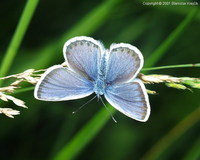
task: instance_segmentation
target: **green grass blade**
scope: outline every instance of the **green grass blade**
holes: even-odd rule
[[[167,38],[160,46],[161,47],[159,47],[150,55],[150,59],[145,63],[145,67],[149,67],[154,65],[154,64],[158,62],[158,60],[162,58],[165,52],[176,42],[182,33],[184,33],[184,31],[190,23],[191,23],[197,12],[197,8],[193,9],[179,25]]]
[[[187,155],[185,155],[183,160],[196,160],[200,158],[200,136],[195,142],[195,144],[188,150],[190,151],[185,154]]]
[[[20,19],[14,34],[8,48],[4,57],[2,63],[0,67],[0,77],[4,77],[7,73],[9,70],[16,55],[20,45],[22,41],[27,29],[33,15],[38,3],[38,0],[27,0],[27,2],[22,14],[21,18]],[[0,85],[2,82],[1,80]]]
[[[74,159],[78,154],[90,141],[101,129],[111,117],[107,110],[104,108],[102,108],[85,126],[81,129],[67,145],[57,154],[53,160],[67,160]],[[110,106],[109,105],[109,109],[112,113],[114,110],[114,108]]]
[[[143,68],[142,71],[149,71],[156,70],[167,69],[178,68],[193,67],[200,67],[200,63],[195,63],[197,64],[187,64],[175,65],[163,66],[155,67],[147,68]]]
[[[119,33],[115,39],[115,42],[130,42],[134,40],[132,39],[135,39],[141,36],[144,31],[148,29],[145,25],[143,25],[150,17],[149,15],[145,15],[140,17],[134,21],[124,29],[123,30],[121,33]],[[131,36],[130,34],[131,32]],[[112,41],[111,43],[113,43]]]
[[[143,160],[152,160],[159,159],[159,158],[164,152],[167,148],[168,148],[179,138],[187,131],[195,125],[200,119],[200,107],[199,107],[182,120],[173,128],[163,137],[146,153],[142,159]]]

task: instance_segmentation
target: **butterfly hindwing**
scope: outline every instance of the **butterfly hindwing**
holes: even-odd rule
[[[117,85],[112,85],[107,88],[105,92],[105,97],[110,104],[115,108],[127,116],[133,119],[144,122],[147,121],[148,118],[150,113],[150,107],[147,93],[146,93],[144,84],[139,80],[135,80],[135,81]]]
[[[40,99],[38,100],[53,101],[60,101],[76,99],[85,97],[93,93],[93,86],[92,82],[85,78],[75,73],[67,68],[60,65],[55,65],[57,66],[50,67],[43,75],[37,84],[34,93],[35,98]]]

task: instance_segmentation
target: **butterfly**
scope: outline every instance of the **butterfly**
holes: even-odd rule
[[[95,93],[99,99],[103,94],[106,100],[116,109],[130,118],[143,122],[148,120],[150,113],[150,107],[148,95],[143,82],[136,77],[143,66],[144,60],[140,51],[135,47],[129,44],[124,43],[114,44],[111,45],[109,50],[104,48],[102,43],[90,37],[80,36],[69,39],[64,45],[63,52],[67,67],[60,65],[55,65],[47,69],[37,84],[34,91],[34,97],[37,99],[47,101],[62,101],[78,99],[88,96]]]

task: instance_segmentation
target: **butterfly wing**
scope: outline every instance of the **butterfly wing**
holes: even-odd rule
[[[85,78],[79,75],[65,67],[63,67],[60,65],[56,65],[54,66],[49,68],[43,75],[37,84],[35,88],[34,94],[35,98],[40,99],[38,100],[53,101],[60,101],[76,99],[85,97],[93,93],[93,86],[92,82]]]
[[[145,87],[143,83],[139,80],[135,80],[135,81],[117,85],[113,85],[109,86],[106,90],[105,97],[110,104],[115,108],[127,116],[133,119],[144,122],[147,121],[148,118],[150,113],[150,108],[148,96],[145,90]]]
[[[136,77],[143,65],[143,57],[140,51],[135,47],[129,44],[121,43],[119,44],[115,44],[111,45],[109,53],[108,67],[107,70],[106,82],[109,84],[114,84],[119,83],[126,82]]]
[[[65,43],[63,50],[64,56],[68,66],[73,70],[80,74],[89,78],[92,80],[96,80],[97,78],[98,71],[98,67],[100,63],[101,53],[105,52],[104,51],[104,48],[102,44],[98,41],[94,40],[93,38],[82,36],[78,37],[76,37],[71,39]]]

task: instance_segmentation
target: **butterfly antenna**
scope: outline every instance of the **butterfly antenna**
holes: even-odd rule
[[[96,98],[97,96],[98,95],[95,96],[91,99],[81,106],[76,110],[71,113],[75,114],[76,113],[86,105]]]
[[[103,100],[100,96],[99,98],[103,104],[106,109],[109,113],[115,123],[117,123],[117,122],[113,115],[107,107],[103,101]]]

